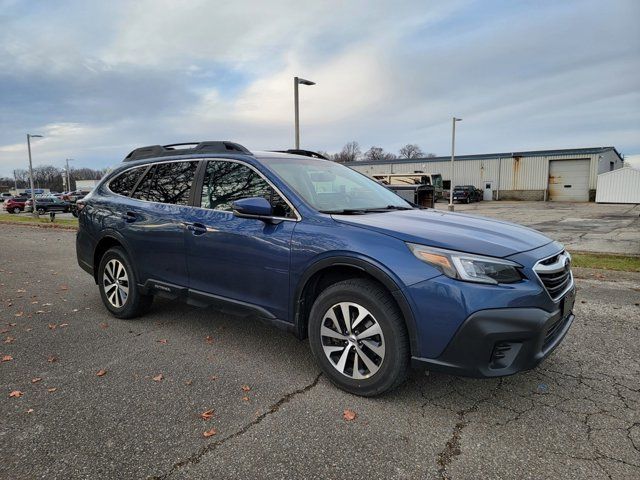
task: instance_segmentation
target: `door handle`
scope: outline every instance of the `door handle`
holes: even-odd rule
[[[206,233],[207,233],[207,229],[205,225],[198,223],[185,223],[186,229],[196,236],[202,235]]]
[[[136,214],[135,214],[132,212],[127,212],[123,214],[122,213],[121,217],[125,222],[129,223],[133,222],[137,219]]]

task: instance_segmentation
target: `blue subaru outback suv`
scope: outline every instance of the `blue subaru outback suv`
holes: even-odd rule
[[[569,256],[562,245],[531,229],[501,221],[417,208],[362,174],[307,152],[288,153],[252,152],[235,143],[218,141],[139,148],[133,151],[80,204],[76,254],[81,267],[93,275],[106,308],[117,318],[130,319],[145,313],[156,295],[185,301],[195,306],[211,306],[243,316],[256,316],[309,340],[312,355],[330,380],[343,389],[361,395],[375,395],[401,384],[411,364],[454,374],[479,377],[503,376],[534,367],[562,341],[572,322],[575,291]]]

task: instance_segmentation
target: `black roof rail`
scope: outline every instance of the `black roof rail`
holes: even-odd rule
[[[180,143],[165,145],[155,145],[137,148],[131,152],[124,158],[124,162],[132,161],[147,158],[192,154],[217,153],[239,153],[253,155],[250,151],[242,145],[228,141],[205,141],[201,142],[194,142]],[[189,146],[193,148],[184,148]]]
[[[298,149],[289,149],[287,150],[275,150],[274,153],[286,153],[316,158],[322,159],[329,160],[327,157],[317,152],[308,150]]]

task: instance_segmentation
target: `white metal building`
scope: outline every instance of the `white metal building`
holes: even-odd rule
[[[487,192],[488,196],[497,199],[572,201],[595,201],[598,174],[621,168],[624,160],[614,147],[589,148],[568,149],[455,156],[454,185],[473,185]],[[408,173],[421,172],[442,175],[446,185],[451,179],[450,156],[418,159],[397,159],[386,162],[367,162],[363,161],[348,163],[347,166],[368,175],[383,173]]]
[[[640,170],[629,167],[615,170],[598,175],[597,184],[596,202],[601,203],[623,203],[640,204]]]

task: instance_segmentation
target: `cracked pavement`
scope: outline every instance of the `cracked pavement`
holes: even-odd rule
[[[510,377],[486,380],[468,379],[414,370],[405,384],[390,394],[371,399],[352,396],[333,387],[313,363],[307,343],[252,319],[235,317],[159,299],[147,316],[135,321],[120,321],[107,315],[92,279],[75,264],[74,232],[2,225],[0,229],[0,352],[14,359],[0,363],[0,478],[346,478],[468,479],[473,478],[561,478],[625,479],[640,478],[640,274],[577,269],[576,320],[563,344],[537,369]],[[349,423],[342,419],[344,409],[353,409],[358,417]],[[208,409],[215,410],[210,421],[199,417]],[[24,392],[21,397],[8,397],[13,390]],[[207,438],[202,433],[213,428],[217,433]]]

